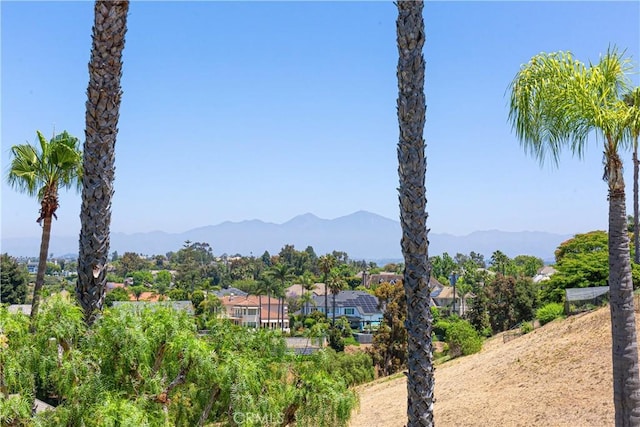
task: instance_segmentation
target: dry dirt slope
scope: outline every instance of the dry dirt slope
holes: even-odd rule
[[[436,367],[436,386],[435,423],[440,426],[607,426],[614,424],[611,357],[611,345],[609,307],[593,312],[555,321],[528,334],[505,343],[500,335],[486,342],[481,353],[447,362]],[[402,426],[406,423],[406,382],[403,376],[392,380],[380,380],[360,387],[360,410],[352,416],[351,427]],[[638,329],[640,317],[636,312]]]

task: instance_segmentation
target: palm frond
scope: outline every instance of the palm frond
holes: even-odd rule
[[[533,57],[527,64],[523,65],[509,86],[511,92],[509,120],[522,146],[543,164],[548,157],[557,165],[561,151],[566,148],[579,157],[583,156],[588,138],[592,134],[607,141],[613,141],[614,145],[611,149],[617,150],[619,145],[625,145],[624,131],[626,126],[627,109],[620,100],[621,93],[628,85],[627,73],[630,64],[614,49],[609,49],[598,64],[587,66],[574,58],[570,52],[541,53]]]
[[[11,151],[12,158],[6,178],[9,185],[15,189],[31,196],[35,196],[41,201],[46,194],[56,194],[59,187],[70,188],[75,185],[79,190],[82,176],[82,155],[78,139],[72,136],[65,131],[55,136],[48,142],[41,132],[37,130],[38,145],[23,144],[12,146]]]

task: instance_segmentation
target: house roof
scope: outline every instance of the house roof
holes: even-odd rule
[[[443,286],[438,295],[434,296],[431,297],[433,298],[442,299],[446,298],[451,299],[453,299],[453,286]],[[456,294],[456,298],[460,298],[460,295],[458,291]]]
[[[342,291],[337,294],[335,298],[335,304],[337,308],[350,307],[356,307],[360,313],[367,315],[378,314],[382,313],[378,306],[378,300],[375,296],[364,291],[349,290],[345,291]],[[324,304],[324,295],[314,297],[314,300],[319,306]],[[333,295],[329,299],[329,304],[333,306]]]
[[[550,266],[545,266],[541,268],[540,268],[537,273],[535,277],[534,275],[533,281],[534,283],[538,283],[543,281],[550,280],[551,276],[556,273],[556,269],[554,267]]]
[[[556,274],[556,269],[552,266],[546,265],[548,266],[544,266],[538,270],[537,274],[545,275],[549,276],[554,274],[555,272]]]
[[[106,291],[109,292],[117,288],[123,288],[125,287],[124,283],[107,282],[106,287]]]
[[[161,295],[157,294],[154,292],[150,292],[146,291],[141,293],[138,299],[136,299],[135,295],[131,294],[129,296],[130,301],[135,301],[144,302],[142,301],[151,302],[156,302],[160,301],[160,299]]]
[[[433,275],[431,277],[430,275],[430,280],[429,285],[430,283],[431,292],[430,297],[433,298],[437,298],[440,294],[444,288],[446,286],[442,285]]]
[[[248,293],[241,290],[233,287],[229,287],[229,288],[218,290],[212,291],[213,294],[220,298],[224,296],[234,295],[237,296],[246,296],[249,294]]]
[[[381,273],[373,274],[367,276],[367,281],[366,286],[369,286],[371,284],[378,284],[387,282],[390,283],[394,283],[403,279],[403,275],[391,272],[379,272]]]
[[[307,292],[301,284],[294,284],[286,289],[286,296],[289,298],[297,298],[302,296],[306,292]],[[315,295],[325,295],[324,285],[323,283],[315,283],[312,292]]]
[[[279,302],[278,298],[271,297],[271,298],[264,295],[260,296],[254,295],[247,295],[243,296],[233,295],[227,295],[219,298],[223,305],[230,306],[242,306],[249,307],[247,306],[257,307],[261,303],[263,307],[267,307],[269,303],[269,298],[271,301],[271,305],[278,304]]]
[[[8,309],[9,313],[13,314],[22,313],[28,316],[30,316],[31,312],[31,304],[13,304],[8,306]]]
[[[191,301],[114,301],[113,304],[114,307],[121,306],[131,306],[137,308],[141,308],[145,306],[168,306],[172,307],[176,310],[185,310],[187,313],[192,314],[194,313],[193,305]]]
[[[271,303],[269,308],[269,298],[265,296],[259,297],[255,295],[237,296],[228,295],[220,298],[221,302],[226,309],[229,316],[234,314],[230,312],[234,307],[259,308],[261,303],[260,316],[262,321],[265,322],[270,318],[272,322],[277,321],[278,316],[282,316],[279,311],[280,307],[278,298],[271,298]],[[285,322],[288,322],[288,308],[285,303],[284,309],[285,313]]]

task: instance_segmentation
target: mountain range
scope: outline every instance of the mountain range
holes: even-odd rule
[[[210,243],[215,255],[235,254],[260,256],[266,250],[276,255],[285,244],[293,244],[297,250],[303,250],[310,244],[318,255],[338,250],[346,252],[351,259],[382,260],[398,260],[402,258],[400,246],[401,227],[399,222],[370,212],[359,211],[352,214],[330,220],[321,218],[309,213],[297,216],[282,224],[269,223],[258,220],[234,222],[227,221],[219,224],[192,229],[181,233],[167,233],[159,231],[128,234],[114,232],[111,236],[111,252],[133,252],[150,255],[180,250],[186,241]],[[463,237],[449,234],[429,233],[429,256],[438,255],[447,252],[452,256],[459,252],[466,254],[473,251],[484,254],[488,259],[495,250],[500,250],[510,257],[523,254],[537,256],[546,261],[553,260],[554,251],[560,243],[573,236],[533,231],[511,232],[492,230],[474,232]],[[2,238],[2,251],[14,256],[36,256],[39,251],[40,238]],[[49,252],[59,256],[66,254],[76,255],[78,250],[78,237],[51,236]]]

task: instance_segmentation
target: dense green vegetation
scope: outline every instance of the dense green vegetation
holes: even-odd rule
[[[161,306],[137,309],[124,307],[108,309],[88,328],[84,322],[82,309],[59,295],[46,300],[38,317],[37,332],[33,335],[28,334],[28,318],[20,314],[12,315],[0,308],[0,418],[1,425],[83,425],[90,426],[121,425],[163,425],[192,426],[215,422],[225,425],[261,426],[282,424],[296,419],[298,425],[321,426],[344,425],[357,402],[356,394],[347,387],[373,379],[371,359],[364,353],[356,355],[338,354],[329,349],[310,356],[297,356],[287,351],[284,341],[277,332],[263,330],[253,331],[235,326],[223,321],[213,322],[207,335],[199,336],[194,319],[184,312]],[[35,396],[57,407],[31,418],[30,412]]]
[[[539,320],[542,326],[543,325],[555,319],[561,317],[564,313],[564,308],[562,304],[553,302],[551,302],[539,308],[536,312],[536,316]]]
[[[326,280],[330,283],[328,305],[332,304],[331,289],[365,289],[356,273],[363,270],[372,275],[382,270],[402,271],[402,264],[379,267],[374,264],[349,260],[348,254],[337,252],[317,257],[310,246],[302,252],[287,244],[278,255],[265,253],[261,257],[215,256],[209,244],[187,242],[178,252],[146,257],[128,252],[121,256],[114,252],[110,278],[119,281],[129,278],[127,289],[116,288],[107,295],[106,305],[151,291],[167,298],[192,301],[195,313],[193,317],[167,308],[134,310],[123,307],[107,309],[91,328],[85,325],[81,310],[56,294],[47,300],[36,326],[36,339],[28,340],[26,318],[21,315],[10,316],[4,309],[0,317],[1,381],[3,401],[0,405],[3,423],[10,418],[28,425],[50,425],[84,423],[88,425],[116,425],[136,422],[151,425],[199,425],[201,417],[227,425],[274,425],[295,416],[300,425],[333,425],[343,423],[356,399],[348,387],[373,379],[374,375],[387,375],[406,369],[407,358],[406,303],[402,282],[373,284],[367,290],[377,296],[384,311],[383,323],[374,333],[372,348],[352,354],[342,352],[346,345],[356,344],[346,318],[331,319],[316,310],[305,317],[294,310],[310,303],[309,293],[316,282]],[[607,235],[603,231],[578,235],[560,245],[556,252],[556,275],[536,285],[531,278],[543,263],[539,258],[522,255],[512,259],[496,250],[488,263],[478,253],[432,256],[433,273],[445,282],[455,274],[457,295],[469,298],[462,317],[455,314],[450,307],[432,308],[434,341],[443,341],[436,357],[445,360],[474,353],[482,348],[482,337],[519,326],[522,333],[529,332],[536,317],[543,324],[563,315],[564,287],[601,285],[607,273],[606,253]],[[294,356],[286,351],[281,332],[250,331],[219,320],[220,301],[206,291],[232,285],[251,293],[283,298],[284,287],[301,282],[306,292],[300,300],[290,300],[291,336],[327,337],[330,348],[312,356]],[[26,283],[27,272],[9,256],[3,256],[3,286],[11,272],[19,283]],[[56,406],[55,410],[31,419],[31,405],[35,396]],[[70,266],[61,262],[49,264],[50,274],[58,275]],[[45,295],[59,291],[59,285],[45,285]],[[199,336],[197,330],[208,330],[205,336]],[[97,414],[90,421],[85,413]],[[324,411],[312,410],[314,404]]]
[[[36,320],[39,304],[40,292],[44,284],[45,273],[47,268],[47,257],[51,233],[52,221],[56,214],[59,204],[59,190],[77,187],[83,174],[82,153],[79,146],[79,140],[65,131],[47,140],[41,132],[37,131],[39,145],[21,144],[12,146],[10,155],[11,161],[7,176],[7,183],[13,188],[20,192],[36,198],[41,206],[37,222],[42,225],[42,233],[38,267],[35,282],[31,311],[32,323]]]
[[[11,304],[24,304],[26,299],[28,278],[28,273],[25,266],[19,264],[16,260],[5,253],[0,256],[0,303]]]
[[[603,153],[603,180],[607,183],[608,219],[608,270],[609,304],[611,308],[613,385],[616,426],[635,424],[640,418],[640,379],[631,267],[630,240],[627,232],[625,186],[621,151],[634,144],[634,231],[638,234],[638,187],[637,138],[640,128],[640,113],[629,75],[636,68],[625,54],[610,46],[597,62],[584,63],[576,59],[571,52],[565,51],[538,54],[521,67],[510,85],[510,105],[509,118],[521,145],[542,163],[547,157],[557,163],[563,150],[568,150],[578,157],[582,155],[591,136],[595,135]]]
[[[578,234],[560,245],[555,253],[556,262],[555,267],[557,271],[548,282],[544,283],[541,294],[544,300],[551,302],[562,302],[564,298],[564,289],[569,288],[576,288],[608,285],[609,269],[608,234],[603,231],[593,231],[588,233]],[[640,265],[631,263],[633,283],[634,288],[640,287]],[[633,246],[630,251],[634,252]]]

